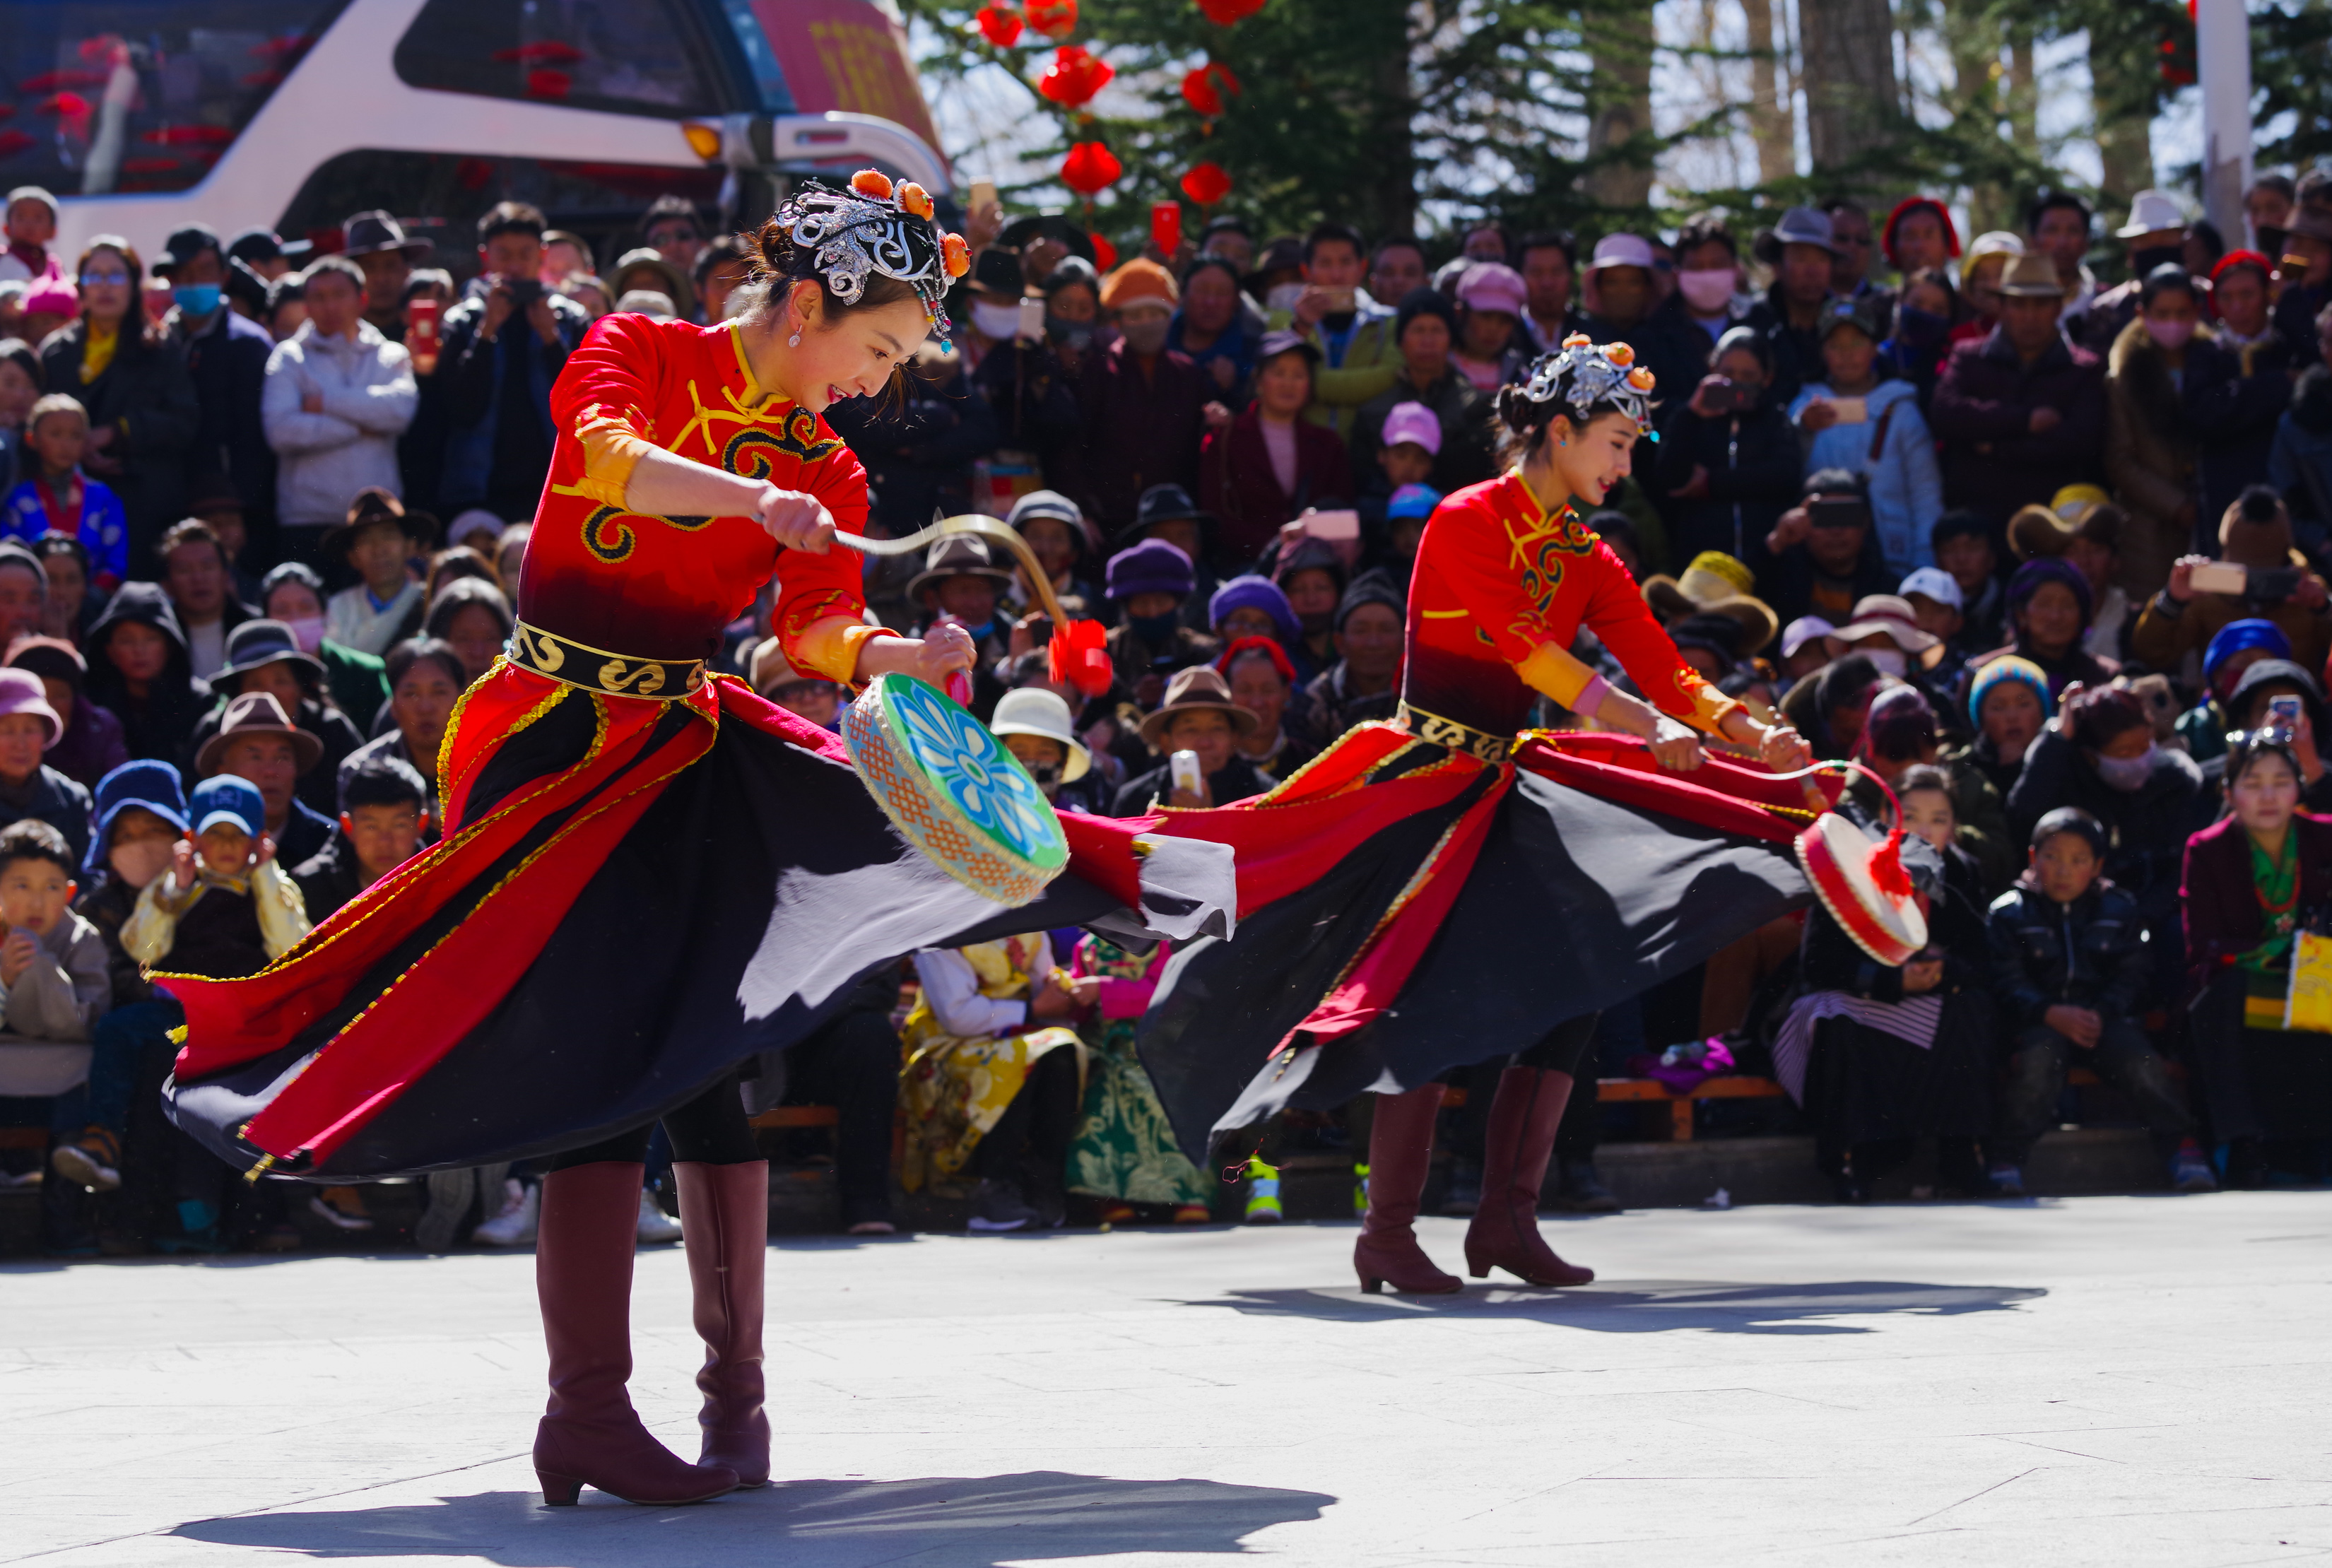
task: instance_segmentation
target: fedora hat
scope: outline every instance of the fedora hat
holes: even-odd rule
[[[1999,286],[2001,293],[2012,297],[2063,299],[2068,291],[2057,272],[2053,261],[2044,253],[2030,253],[2012,260],[2002,272]]]
[[[400,222],[387,211],[376,209],[356,214],[344,221],[342,253],[352,258],[394,251],[402,252],[409,261],[417,262],[427,257],[435,248],[432,241],[408,236]]]
[[[2087,539],[2117,550],[2120,533],[2127,521],[2126,514],[2100,487],[2084,484],[2064,486],[2055,493],[2048,506],[2027,504],[2012,516],[2007,531],[2009,541],[2021,558],[2062,555],[2074,539]]]
[[[999,737],[1018,733],[1050,740],[1063,745],[1066,755],[1060,781],[1066,783],[1082,778],[1091,770],[1091,753],[1074,733],[1072,715],[1065,698],[1038,685],[1008,691],[999,701],[989,727]]]
[[[2129,240],[2157,233],[2184,232],[2187,225],[2185,216],[2175,198],[2168,193],[2158,189],[2145,189],[2136,193],[2132,198],[2129,221],[2115,232],[2117,239]]]
[[[662,292],[670,300],[676,301],[692,298],[691,283],[675,266],[653,247],[641,246],[624,253],[604,276],[607,284],[620,295],[632,292],[625,287],[623,280],[626,273],[643,269],[654,272],[664,286],[652,292]]]
[[[1155,750],[1161,747],[1165,731],[1178,712],[1219,712],[1225,714],[1238,735],[1249,733],[1258,722],[1255,714],[1235,703],[1225,678],[1209,665],[1193,665],[1176,673],[1168,683],[1161,706],[1143,719],[1140,731],[1142,740]]]
[[[379,522],[394,522],[409,539],[425,547],[432,543],[437,534],[437,521],[428,513],[406,508],[398,499],[382,487],[371,486],[359,491],[350,502],[344,522],[327,532],[317,547],[319,555],[328,561],[343,555],[359,531]]]
[[[225,647],[226,663],[210,677],[214,684],[225,678],[239,682],[240,676],[270,664],[287,661],[301,664],[320,680],[327,669],[319,658],[301,649],[289,626],[278,619],[256,618],[239,624],[227,634]]]
[[[1756,234],[1753,246],[1755,259],[1769,265],[1777,263],[1784,247],[1792,244],[1814,245],[1834,255],[1839,253],[1830,217],[1823,212],[1809,207],[1793,207],[1785,211],[1776,224]]]
[[[920,602],[927,590],[947,578],[966,576],[984,578],[1000,585],[1011,582],[1013,574],[997,566],[987,541],[975,536],[960,534],[944,537],[932,546],[926,557],[924,569],[908,584],[908,598]]]
[[[1829,646],[1833,657],[1841,656],[1859,638],[1882,633],[1922,668],[1930,668],[1942,658],[1945,647],[1943,640],[1918,628],[1911,604],[1898,595],[1869,595],[1858,601],[1849,622],[1829,634]]]
[[[323,742],[316,736],[293,725],[272,693],[256,692],[238,694],[231,700],[224,714],[219,731],[205,742],[196,757],[196,772],[205,778],[218,771],[223,752],[235,740],[244,736],[272,734],[286,738],[294,747],[297,772],[303,776],[321,760]]]
[[[1755,655],[1770,645],[1781,627],[1776,612],[1748,591],[1755,580],[1747,567],[1731,556],[1716,551],[1703,551],[1676,578],[1658,574],[1646,580],[1639,590],[1646,604],[1666,623],[1697,615],[1721,615],[1740,623],[1744,634],[1744,656]]]
[[[62,731],[62,722],[47,699],[46,690],[40,677],[29,669],[9,666],[0,668],[0,718],[20,713],[29,714],[39,720],[44,727],[43,751],[55,745]]]

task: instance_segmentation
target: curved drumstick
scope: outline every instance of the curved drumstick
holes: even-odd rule
[[[997,520],[977,513],[935,519],[931,525],[902,539],[881,540],[836,531],[834,541],[866,555],[889,557],[917,553],[937,539],[955,535],[977,535],[1004,544],[1025,569],[1027,578],[1056,629],[1066,629],[1071,622],[1056,598],[1049,576],[1024,539],[1015,531]]]

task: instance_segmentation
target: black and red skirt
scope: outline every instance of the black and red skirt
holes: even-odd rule
[[[1239,917],[1235,937],[1179,945],[1138,1037],[1138,1050],[1182,1143],[1195,1157],[1282,1108],[1330,1108],[1364,1091],[1414,1088],[1454,1068],[1529,1049],[1563,1023],[1635,996],[1812,897],[1790,846],[1811,817],[1802,786],[1715,755],[1689,775],[1659,771],[1640,741],[1603,734],[1534,732],[1486,756],[1422,740],[1397,723],[1362,725],[1267,795],[1214,810],[1169,812],[1159,832],[1230,845],[1238,856]]]
[[[1181,939],[1223,928],[1232,897],[1228,854],[1144,833],[1149,824],[1066,816],[1071,865],[1035,904],[1007,909],[956,882],[902,838],[860,782],[836,737],[762,700],[737,680],[714,677],[668,701],[613,694],[502,662],[461,699],[441,760],[445,837],[361,894],[262,973],[238,980],[157,977],[186,1011],[185,1042],[165,1095],[174,1122],[237,1167],[323,1181],[372,1178],[542,1155],[604,1139],[682,1104],[746,1058],[802,1040],[847,1001],[858,979],[913,951],[1077,923]]]

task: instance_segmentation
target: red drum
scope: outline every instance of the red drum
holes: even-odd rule
[[[1876,844],[1850,820],[1832,811],[1817,818],[1794,841],[1800,864],[1828,912],[1859,947],[1882,964],[1898,968],[1927,945],[1928,931],[1925,912],[1900,861],[1900,828]]]

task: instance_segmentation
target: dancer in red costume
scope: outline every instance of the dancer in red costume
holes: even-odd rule
[[[520,625],[507,655],[462,697],[439,760],[444,839],[367,891],[275,964],[244,980],[157,976],[187,1017],[168,1107],[178,1125],[247,1171],[331,1181],[555,1155],[542,1190],[537,1272],[553,1391],[533,1451],[546,1502],[571,1504],[585,1483],[640,1503],[695,1501],[769,1476],[760,1352],[768,1182],[737,1094],[737,1065],[812,1034],[869,971],[908,951],[1107,916],[1171,937],[1228,903],[1227,856],[1171,865],[1124,824],[1070,822],[1071,866],[1036,904],[1010,911],[960,884],[903,842],[859,781],[837,740],[704,667],[722,634],[775,574],[775,632],[794,667],[844,684],[897,670],[936,681],[972,662],[961,628],[902,639],[865,625],[857,554],[828,547],[867,516],[864,471],[819,416],[836,399],[880,392],[935,326],[948,280],[966,268],[961,240],[937,231],[927,195],[866,170],[843,193],[808,182],[757,237],[758,283],[736,320],[708,328],[620,313],[597,322],[552,390],[558,437],[519,592]],[[629,1285],[645,1148],[659,1117],[671,1136],[698,1332],[706,1343],[700,1458],[685,1462],[649,1435],[627,1401]]]
[[[1363,1288],[1444,1294],[1461,1286],[1424,1256],[1412,1229],[1429,1158],[1443,1072],[1506,1056],[1490,1118],[1481,1202],[1464,1248],[1476,1277],[1499,1267],[1536,1286],[1581,1285],[1593,1276],[1558,1258],[1537,1232],[1536,1205],[1555,1133],[1601,1009],[1639,992],[1811,896],[1788,846],[1809,815],[1802,789],[1764,770],[1799,767],[1808,752],[1793,730],[1763,724],[1684,664],[1614,553],[1581,523],[1572,498],[1597,505],[1624,475],[1648,421],[1652,379],[1626,346],[1572,338],[1498,397],[1518,465],[1503,477],[1453,493],[1428,521],[1410,587],[1402,705],[1396,722],[1361,726],[1264,797],[1217,810],[1169,813],[1161,832],[1231,844],[1238,853],[1241,923],[1236,938],[1181,947],[1140,1037],[1140,1052],[1187,1148],[1230,1142],[1278,1108],[1330,1105],[1375,1088],[1365,1224],[1354,1257]],[[1601,733],[1518,732],[1540,693],[1597,722]],[[1582,626],[1601,638],[1644,697],[1619,692],[1569,651]],[[1703,755],[1702,735],[1729,741],[1749,762]]]

